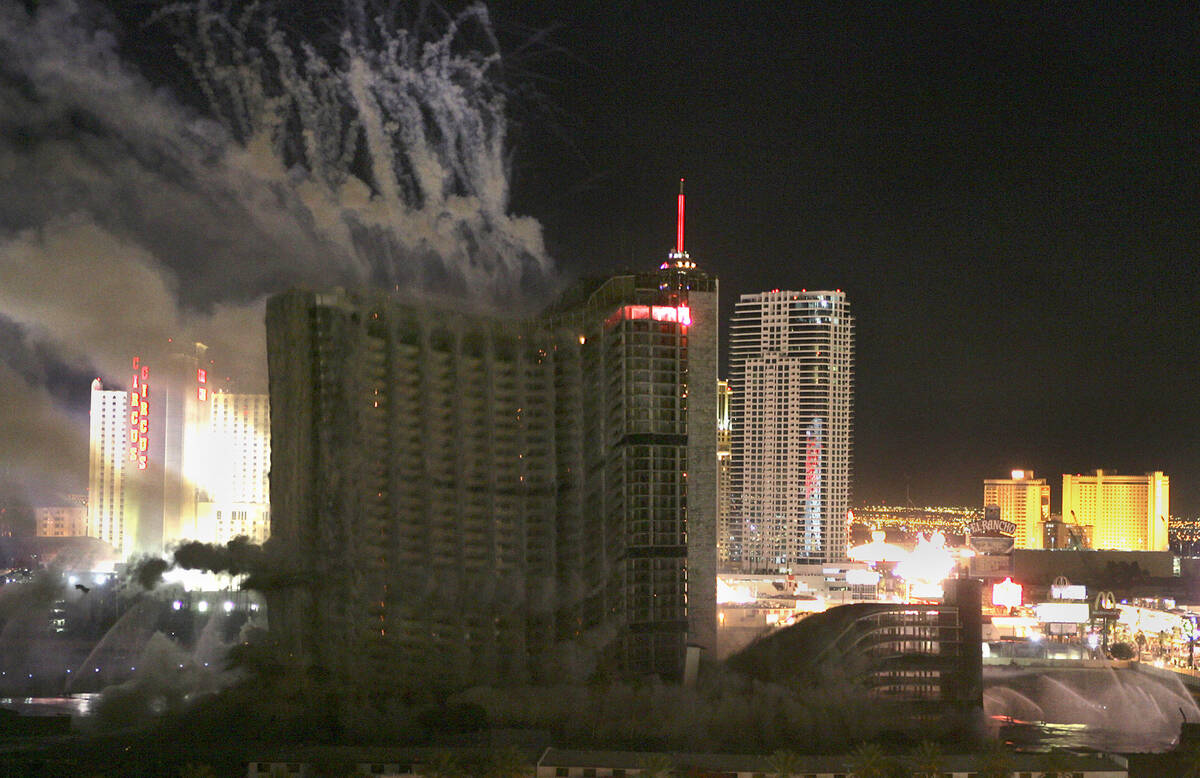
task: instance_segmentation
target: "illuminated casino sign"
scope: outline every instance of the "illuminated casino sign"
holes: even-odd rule
[[[207,401],[208,397],[207,378],[207,371],[202,368],[197,368],[197,397],[198,401],[203,402]]]
[[[146,470],[148,461],[149,423],[149,367],[140,363],[140,357],[134,357],[132,361],[133,372],[129,397],[129,432],[128,437],[130,461],[136,463],[139,470]]]
[[[986,518],[974,521],[966,525],[966,531],[972,535],[994,535],[1011,536],[1015,535],[1017,525],[1013,522],[996,518]]]

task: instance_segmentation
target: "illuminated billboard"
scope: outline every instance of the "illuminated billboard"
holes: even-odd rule
[[[1078,624],[1087,623],[1090,619],[1090,611],[1088,603],[1064,602],[1053,602],[1035,604],[1035,614],[1039,622],[1046,623],[1073,623]]]

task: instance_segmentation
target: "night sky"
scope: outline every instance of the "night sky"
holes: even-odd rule
[[[1048,478],[1057,509],[1062,474],[1104,467],[1129,473],[1160,469],[1171,475],[1173,514],[1200,512],[1200,395],[1192,388],[1200,342],[1192,257],[1200,241],[1197,14],[1075,6],[632,2],[502,3],[489,9],[504,60],[512,212],[540,222],[548,258],[566,276],[656,267],[673,243],[675,194],[680,176],[688,178],[687,248],[698,265],[720,277],[725,320],[739,294],[774,288],[844,288],[857,318],[855,502],[979,504],[983,480],[1022,466]],[[70,36],[46,24],[47,45],[17,28],[19,2],[0,0],[2,30],[0,153],[0,283],[0,385],[45,389],[34,400],[43,415],[84,407],[91,366],[120,366],[137,333],[111,338],[105,325],[83,339],[94,348],[68,343],[81,311],[108,311],[106,299],[51,305],[35,287],[14,293],[15,247],[51,269],[86,244],[85,258],[64,277],[88,277],[97,252],[123,272],[128,261],[162,283],[162,332],[255,315],[254,299],[290,283],[341,277],[351,272],[320,259],[329,241],[297,237],[264,195],[229,206],[231,144],[205,136],[191,145],[173,142],[202,101],[172,52],[166,24],[143,24],[158,2],[108,2],[98,24],[111,26],[124,71],[136,71],[109,108],[88,95],[115,80],[89,86]],[[336,40],[332,1],[279,5],[283,29]],[[20,458],[32,436],[23,427],[20,435],[0,433],[0,451]],[[183,217],[148,213],[179,195]],[[287,185],[264,174],[250,182],[265,192]],[[291,264],[255,265],[282,247]],[[69,60],[67,86],[45,80]],[[39,317],[56,319],[43,339]],[[11,54],[29,40],[19,65]]]
[[[521,62],[551,110],[516,129],[515,208],[542,220],[552,256],[575,273],[654,265],[672,244],[675,181],[688,178],[688,250],[701,267],[719,275],[725,319],[738,295],[773,288],[845,288],[857,317],[856,502],[979,504],[983,480],[1022,466],[1048,478],[1057,510],[1062,474],[1104,467],[1131,474],[1160,469],[1172,476],[1172,512],[1193,515],[1200,507],[1200,395],[1193,387],[1200,342],[1194,257],[1200,234],[1198,17],[1187,10],[1171,16],[1066,5],[961,7],[944,4],[594,3],[575,14],[492,11],[501,33],[550,28],[544,52]]]

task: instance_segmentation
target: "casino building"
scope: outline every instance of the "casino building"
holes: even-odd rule
[[[159,367],[140,357],[132,357],[129,389],[107,389],[99,378],[92,382],[89,446],[89,481],[85,533],[109,543],[123,559],[137,553],[161,554],[179,541],[192,540],[223,543],[242,534],[259,543],[267,537],[269,525],[268,476],[270,446],[268,396],[226,392],[210,378],[203,343],[167,356]]]
[[[580,283],[542,316],[526,320],[503,319],[407,302],[377,291],[290,291],[269,301],[267,319],[272,424],[272,535],[296,562],[299,584],[272,593],[271,629],[286,646],[348,684],[429,690],[497,682],[585,676],[601,666],[626,675],[681,679],[716,642],[717,280],[698,270],[683,249],[681,228],[675,249],[658,270]]]

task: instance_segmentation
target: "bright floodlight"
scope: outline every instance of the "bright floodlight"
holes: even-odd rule
[[[197,607],[200,612],[203,613],[207,612],[208,608],[208,604],[206,600],[199,600]]]
[[[1021,585],[1013,582],[1011,578],[1007,578],[1002,582],[993,585],[992,598],[992,604],[996,606],[1013,608],[1018,607],[1022,604],[1022,599],[1023,589]]]
[[[182,609],[183,604],[181,600],[174,600],[172,604],[173,610],[178,611]]]
[[[718,577],[717,582],[717,592],[718,602],[724,604],[749,603],[755,602],[756,598],[752,592],[734,587]]]
[[[223,608],[226,613],[230,613],[234,608],[234,603],[228,600],[223,603]]]

